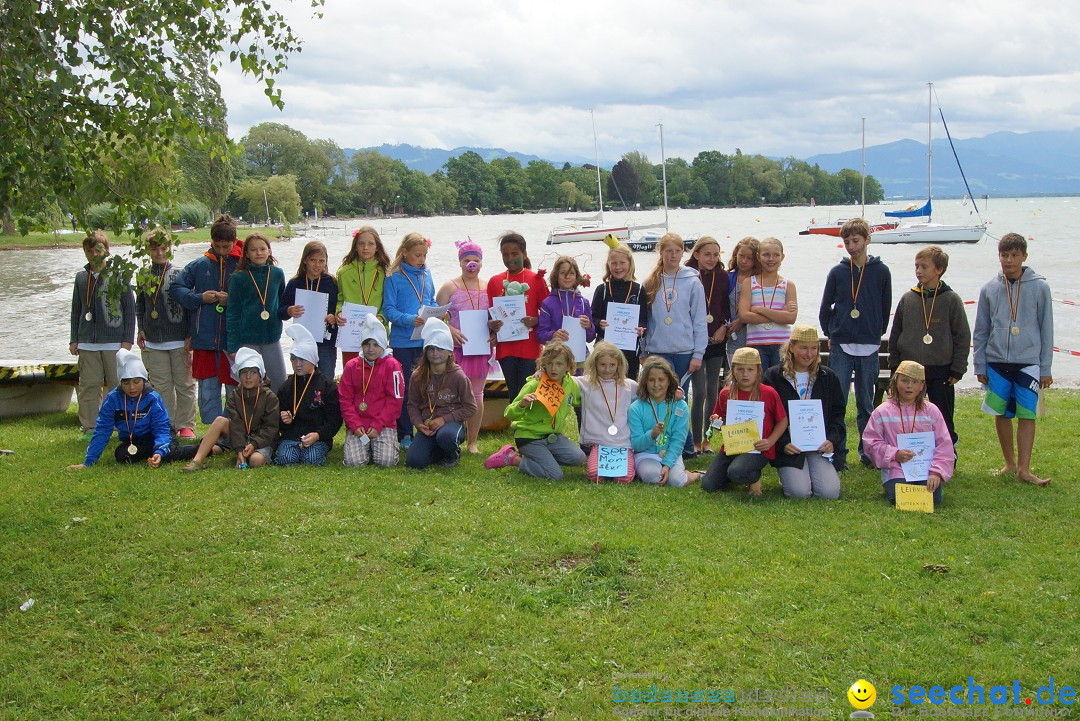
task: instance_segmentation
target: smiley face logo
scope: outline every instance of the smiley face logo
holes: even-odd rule
[[[864,679],[860,679],[852,684],[847,693],[848,700],[854,708],[861,710],[867,709],[873,705],[876,700],[876,690],[874,686]]]

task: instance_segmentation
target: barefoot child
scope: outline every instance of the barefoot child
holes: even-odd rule
[[[699,480],[700,473],[686,471],[682,457],[685,440],[689,434],[689,410],[684,400],[676,400],[678,381],[668,361],[658,356],[649,356],[643,362],[638,381],[637,397],[629,409],[628,420],[637,476],[646,484],[681,487]]]
[[[138,354],[121,348],[115,354],[114,366],[120,382],[106,397],[99,412],[92,439],[88,447],[82,464],[69,466],[69,471],[94,465],[99,459],[115,428],[120,441],[114,453],[117,462],[129,464],[144,461],[152,468],[157,468],[163,461],[179,459],[170,456],[171,440],[169,419],[161,397],[150,388],[146,370]],[[192,447],[176,450],[182,454]]]
[[[988,389],[983,410],[995,416],[995,425],[1005,464],[999,473],[1015,473],[1018,480],[1044,486],[1051,482],[1049,478],[1039,478],[1031,469],[1031,458],[1034,444],[1036,412],[1040,390],[1049,388],[1053,382],[1051,371],[1053,351],[1053,317],[1050,290],[1044,277],[1025,265],[1027,258],[1027,241],[1018,233],[1008,233],[999,240],[998,257],[1002,272],[982,287],[979,297],[974,334],[974,367],[979,381]],[[1017,418],[1015,455],[1014,455],[1012,417]]]
[[[273,444],[277,437],[280,423],[279,401],[267,382],[262,356],[254,349],[245,347],[237,350],[234,365],[240,384],[230,395],[226,403],[226,416],[219,417],[212,423],[204,436],[192,461],[184,466],[183,471],[196,471],[205,469],[208,458],[230,448],[236,451],[236,468],[241,469],[269,464],[273,457]]]
[[[315,339],[307,328],[293,324],[286,328],[286,333],[294,340],[289,358],[295,373],[277,390],[281,422],[277,447],[274,458],[275,464],[282,466],[297,464],[323,466],[342,422],[337,386],[332,379],[323,375],[317,365],[320,355]]]
[[[728,419],[728,401],[750,401],[762,403],[764,412],[760,439],[754,443],[755,453],[745,453],[729,456],[723,448],[717,453],[702,481],[702,489],[710,492],[721,490],[731,483],[746,485],[749,495],[761,497],[761,473],[765,466],[776,457],[776,443],[787,428],[788,420],[784,406],[773,387],[761,384],[762,370],[760,357],[756,349],[748,347],[738,350],[734,355],[726,387],[721,391],[710,420]]]
[[[460,458],[460,445],[465,439],[465,422],[477,412],[470,380],[452,358],[453,342],[449,326],[439,318],[428,318],[420,335],[424,345],[423,354],[417,364],[408,391],[408,410],[410,421],[418,432],[407,452],[406,463],[410,468],[423,469],[435,462],[445,466],[456,466]]]
[[[925,371],[921,365],[913,361],[902,361],[892,376],[886,400],[874,410],[863,434],[864,448],[876,467],[880,469],[884,491],[889,502],[895,504],[895,484],[906,482],[901,465],[915,457],[914,451],[898,449],[898,435],[910,433],[934,432],[935,446],[927,480],[916,484],[923,485],[932,493],[935,507],[942,502],[942,485],[953,475],[955,460],[952,442],[940,411],[926,399]]]
[[[586,465],[586,476],[590,481],[601,482],[612,480],[625,484],[630,483],[635,475],[634,453],[631,447],[630,428],[628,422],[628,412],[637,389],[637,382],[627,378],[626,360],[622,351],[612,344],[605,341],[598,341],[586,360],[583,376],[576,378],[581,393],[582,419],[579,436],[579,444],[591,446]],[[599,445],[628,449],[627,475],[619,477],[598,476]]]
[[[528,475],[559,480],[563,478],[562,466],[582,466],[587,457],[577,444],[566,437],[562,432],[567,416],[575,406],[581,406],[578,385],[570,374],[575,366],[574,354],[567,345],[557,341],[545,345],[536,363],[543,376],[528,378],[518,395],[506,408],[504,415],[512,421],[517,449],[511,444],[507,444],[486,459],[485,465],[488,469],[515,466]],[[552,411],[538,396],[539,391],[557,405]]]
[[[364,319],[361,330],[362,355],[348,361],[345,365],[339,387],[340,410],[348,432],[344,445],[344,465],[349,467],[362,466],[371,462],[381,467],[397,466],[399,458],[399,449],[396,426],[404,399],[404,380],[400,363],[389,353],[385,327],[375,315],[368,314]]]

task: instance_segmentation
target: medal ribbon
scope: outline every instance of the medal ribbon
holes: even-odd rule
[[[661,270],[660,277],[663,288],[663,299],[668,313],[670,314],[673,303],[673,301],[669,301],[668,290],[666,284],[666,276]],[[672,291],[674,291],[676,278],[673,277]]]
[[[152,309],[156,308],[158,298],[164,283],[164,278],[169,266],[167,262],[164,265],[151,301],[151,305]]]
[[[924,322],[927,333],[929,334],[932,317],[940,285],[935,287],[929,314],[928,316],[925,303],[925,296],[920,285],[920,296],[922,304],[922,310],[924,318]]]
[[[315,283],[315,287],[312,289],[310,279],[305,276],[305,280],[306,290],[318,292],[321,284],[322,274],[318,278]]]
[[[916,418],[916,410],[913,406],[913,414],[910,431],[905,428],[904,420],[903,405],[898,402],[898,405],[900,412],[901,429],[902,433],[914,433]]]
[[[137,422],[136,415],[143,396],[141,392],[136,402],[131,415],[131,419],[129,421],[126,402],[128,397],[127,393],[123,393],[123,404],[125,419],[125,425],[128,430],[129,440],[129,444],[134,445],[133,438],[133,434],[135,423]]]
[[[430,383],[428,387],[429,395],[427,401],[430,415],[429,420],[433,419],[435,415],[435,410],[438,400],[438,395],[442,388],[446,379],[449,374],[445,372],[441,374],[439,383],[433,394],[430,392],[432,387]]]
[[[246,410],[245,394],[242,388],[240,397],[242,408],[242,414],[247,436],[250,437],[251,433],[251,427],[254,420],[254,415],[249,417]],[[253,413],[257,406],[261,391],[261,379],[259,387],[257,385],[255,403],[253,409]]]
[[[763,281],[763,275],[760,276],[758,276],[758,288],[761,295],[762,305],[769,309],[773,309],[773,302],[780,282],[780,278],[778,275],[776,283],[772,288],[772,292],[767,305],[766,306]]]
[[[292,410],[292,414],[295,418],[298,409],[302,402],[302,400],[314,376],[314,372],[308,375],[308,379],[299,397],[296,394],[296,374],[293,375],[293,386],[294,396]]]
[[[100,274],[96,275],[91,271],[88,271],[86,300],[85,304],[87,312],[92,312],[93,309],[92,304],[93,298],[100,279]],[[93,279],[93,284],[91,285],[91,279]]]
[[[362,261],[358,261],[357,267],[358,279],[360,287],[362,303],[365,305],[370,305],[369,299],[373,293],[375,285],[377,281],[379,273],[377,268],[374,274],[372,281],[366,293],[365,294],[364,287],[363,276],[361,271]]]
[[[421,280],[421,290],[418,291],[415,285],[409,276],[408,272],[404,270],[400,270],[408,282],[421,305],[423,305],[422,292],[426,283],[426,279],[422,277]]]
[[[615,401],[614,408],[614,412],[612,411],[612,407],[609,403],[604,390],[604,382],[601,378],[599,382],[599,387],[603,396],[612,424],[615,424],[615,416],[618,410],[618,388],[615,389],[614,394]]]
[[[478,287],[476,291],[475,303],[474,303],[472,291],[468,286],[463,274],[461,277],[463,288],[466,291],[470,306],[471,309],[475,310],[479,310],[480,293],[479,280],[478,283]]]
[[[626,295],[623,301],[624,304],[628,303],[629,299],[632,289],[633,283],[628,281],[628,287]],[[614,296],[610,280],[604,282],[607,287],[607,290],[609,299],[614,297]]]
[[[267,267],[267,275],[265,289],[260,290],[250,270],[246,271],[251,279],[262,304],[263,310],[266,311],[266,299],[268,294],[268,290],[270,277],[270,271]]]
[[[563,290],[559,289],[557,292],[563,316],[575,317],[574,314],[576,312],[577,302],[577,296],[573,294],[573,291],[566,291],[572,294],[570,296],[571,301],[569,310],[567,310],[563,295]]]
[[[865,263],[860,269],[860,276],[857,288],[854,279],[854,272],[855,266],[853,261],[849,260],[851,268],[851,275],[850,279],[851,285],[851,291],[853,299],[853,308],[857,308],[857,299],[861,291],[861,287],[865,274]]]
[[[1019,300],[1021,287],[1020,283],[1020,279],[1017,279],[1016,284],[1017,293],[1016,291],[1015,303],[1011,292],[1011,288],[1008,277],[1005,277],[1006,287],[1010,309],[1011,319],[1014,328],[1016,325],[1016,320],[1019,308]]]

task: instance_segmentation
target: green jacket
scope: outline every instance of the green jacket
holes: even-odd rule
[[[530,439],[540,439],[552,433],[561,433],[567,416],[573,407],[580,407],[580,398],[578,385],[568,373],[561,382],[566,395],[553,420],[546,407],[538,401],[530,407],[523,408],[518,404],[524,396],[535,391],[540,383],[536,377],[530,377],[514,400],[508,404],[503,415],[512,421],[515,438]]]
[[[339,290],[336,311],[340,314],[344,302],[373,306],[381,312],[385,279],[385,274],[379,267],[376,260],[362,261],[356,260],[338,269],[337,278]],[[361,281],[363,285],[361,291]]]

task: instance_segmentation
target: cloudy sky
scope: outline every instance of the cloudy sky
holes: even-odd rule
[[[1080,3],[946,0],[878,3],[854,0],[701,0],[466,0],[327,0],[322,19],[313,19],[307,2],[274,0],[306,43],[279,81],[286,105],[283,113],[271,107],[259,86],[232,68],[220,74],[232,136],[239,139],[250,126],[265,121],[283,122],[314,138],[330,138],[345,148],[397,143],[446,148],[464,146],[498,147],[555,160],[593,155],[589,110],[594,109],[602,159],[637,149],[659,162],[657,122],[663,122],[667,155],[692,159],[701,149],[800,157],[858,148],[861,118],[866,117],[868,146],[905,138],[926,139],[926,82],[933,81],[954,137],[964,138],[996,132],[1071,129],[1080,126]]]

